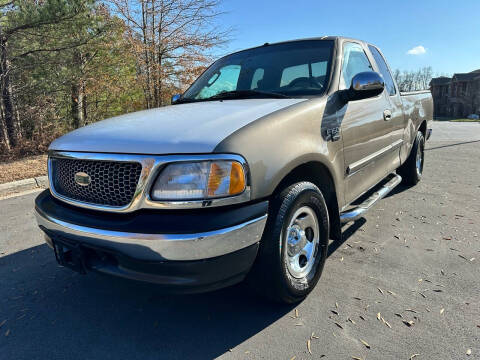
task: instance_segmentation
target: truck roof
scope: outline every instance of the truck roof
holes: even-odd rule
[[[323,40],[348,40],[362,43],[366,45],[370,44],[362,40],[343,36],[332,36],[330,35],[328,36],[312,37],[308,38],[304,38],[294,39],[276,42],[267,42],[261,45],[235,51],[229,54],[228,55],[240,52],[254,49],[263,47],[264,46],[282,44],[302,41]]]

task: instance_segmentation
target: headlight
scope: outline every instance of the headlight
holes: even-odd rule
[[[177,163],[169,164],[160,174],[154,184],[151,191],[151,196],[153,200],[161,201],[172,200],[193,200],[208,199],[238,195],[244,191],[246,187],[246,178],[244,169],[241,163],[236,161],[230,161],[221,160],[217,161],[208,161],[185,163]]]

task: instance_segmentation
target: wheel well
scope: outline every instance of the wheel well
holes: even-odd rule
[[[285,176],[276,188],[273,195],[277,195],[285,188],[295,183],[302,181],[308,181],[313,183],[321,190],[327,204],[330,222],[330,238],[337,240],[341,239],[341,229],[338,204],[333,178],[327,167],[321,163],[313,161],[305,163],[295,168]]]
[[[424,120],[421,124],[418,130],[423,133],[424,138],[426,138],[427,124],[428,123]]]

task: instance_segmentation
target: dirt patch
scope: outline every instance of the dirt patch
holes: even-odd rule
[[[0,163],[0,184],[9,182],[19,180],[45,175],[47,174],[47,155],[37,155],[14,161]]]

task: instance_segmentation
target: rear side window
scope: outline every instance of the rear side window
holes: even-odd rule
[[[383,57],[380,53],[377,48],[369,44],[369,48],[379,68],[379,70],[384,79],[387,90],[389,93],[389,95],[395,95],[396,93],[395,84],[387,65]]]
[[[308,64],[300,64],[302,65],[298,65],[285,68],[282,73],[280,85],[281,87],[289,84],[294,80],[300,78],[307,78],[309,77],[309,73]]]
[[[343,54],[342,73],[340,81],[340,90],[346,89],[350,87],[352,79],[355,75],[359,73],[368,71],[372,71],[371,65],[362,47],[356,43],[348,42],[344,44],[343,50]]]
[[[264,74],[264,69],[262,68],[257,68],[254,73],[253,77],[252,78],[250,89],[257,89],[261,88],[261,81],[263,80]]]

